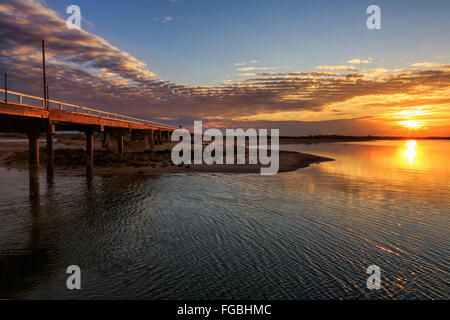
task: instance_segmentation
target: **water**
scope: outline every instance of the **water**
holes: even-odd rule
[[[275,176],[211,174],[184,174],[158,177],[97,177],[89,184],[83,176],[56,176],[54,185],[48,187],[43,176],[40,203],[29,203],[27,195],[27,171],[1,169],[0,220],[0,297],[31,298],[224,299],[414,299],[420,298],[449,299],[449,246],[450,180],[449,163],[450,141],[418,141],[407,145],[404,140],[359,143],[306,145],[283,145],[281,149],[296,150],[331,157],[337,160]],[[66,268],[74,263],[82,269],[82,291],[66,290]],[[381,268],[382,283],[379,292],[366,289],[366,268],[373,263]]]

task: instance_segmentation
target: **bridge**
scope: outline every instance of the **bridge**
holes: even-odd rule
[[[170,133],[176,129],[171,126],[157,122],[127,116],[93,108],[89,108],[54,100],[48,99],[49,89],[47,84],[0,72],[0,79],[3,78],[4,85],[0,90],[0,133],[23,133],[28,135],[29,149],[29,173],[30,195],[39,195],[40,181],[39,156],[39,140],[41,136],[46,136],[47,164],[47,179],[52,180],[54,175],[54,133],[60,131],[66,132],[71,131],[85,132],[86,142],[86,172],[88,177],[92,176],[94,166],[93,155],[93,139],[94,133],[101,133],[103,146],[108,148],[112,138],[117,141],[117,153],[122,156],[124,152],[124,135],[144,136],[145,150],[150,151],[155,145],[170,141]],[[24,84],[25,89],[11,88],[10,83],[20,83]],[[27,90],[33,90],[33,88],[43,93],[42,96],[30,94]]]

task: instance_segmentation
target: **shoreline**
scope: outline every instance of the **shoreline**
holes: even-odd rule
[[[178,143],[173,142],[155,146],[151,152],[144,152],[142,141],[128,141],[126,146],[123,160],[118,160],[118,155],[102,147],[101,142],[97,139],[94,143],[94,168],[93,175],[130,176],[151,176],[167,174],[198,173],[217,173],[240,174],[260,173],[261,164],[220,164],[208,165],[204,164],[178,165],[171,164],[170,154],[172,147]],[[85,174],[84,140],[65,137],[57,137],[55,145],[55,163],[54,170],[55,174]],[[21,170],[28,170],[28,163],[27,142],[20,142],[11,137],[0,142],[0,167]],[[289,172],[308,167],[311,165],[334,160],[326,157],[292,151],[279,150],[279,172]],[[45,145],[40,147],[40,170],[46,171],[46,154]]]

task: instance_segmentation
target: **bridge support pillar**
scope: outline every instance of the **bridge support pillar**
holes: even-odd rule
[[[108,150],[109,152],[110,148],[111,134],[109,132],[105,132],[103,135],[102,140],[102,147]]]
[[[161,146],[162,142],[162,131],[160,130],[158,130],[157,133],[158,144],[160,144]]]
[[[152,130],[153,134],[154,144],[157,145],[159,144],[158,139],[158,134],[156,130]]]
[[[47,180],[48,182],[52,182],[54,178],[54,133],[52,132],[48,132],[50,133],[47,133],[46,141],[47,157]]]
[[[87,131],[86,134],[86,173],[88,177],[92,177],[93,171],[94,160],[93,147],[93,132],[91,131]]]
[[[148,134],[144,134],[144,142],[145,152],[146,152],[150,151],[151,147],[150,149],[149,137]]]
[[[124,148],[124,138],[122,134],[120,134],[117,138],[118,149],[118,153],[121,160],[123,158]]]
[[[40,135],[33,133],[28,134],[29,144],[29,193],[32,198],[40,195],[40,182],[39,159],[39,139]]]
[[[170,138],[170,133],[171,132],[167,131],[165,132],[166,142],[167,143],[169,143],[171,141]]]
[[[151,149],[152,148],[155,146],[155,132],[154,130],[150,130],[149,137]]]
[[[150,142],[151,138],[150,140],[150,135],[146,133],[144,136],[145,152],[149,152],[151,151],[153,146],[152,146]]]
[[[150,132],[144,134],[145,152],[149,152],[153,149],[154,145],[154,141],[153,130],[148,131]]]

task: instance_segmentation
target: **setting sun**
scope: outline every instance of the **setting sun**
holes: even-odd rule
[[[423,123],[420,122],[415,120],[406,120],[408,121],[404,121],[398,122],[399,125],[414,129],[419,128],[423,126]]]

